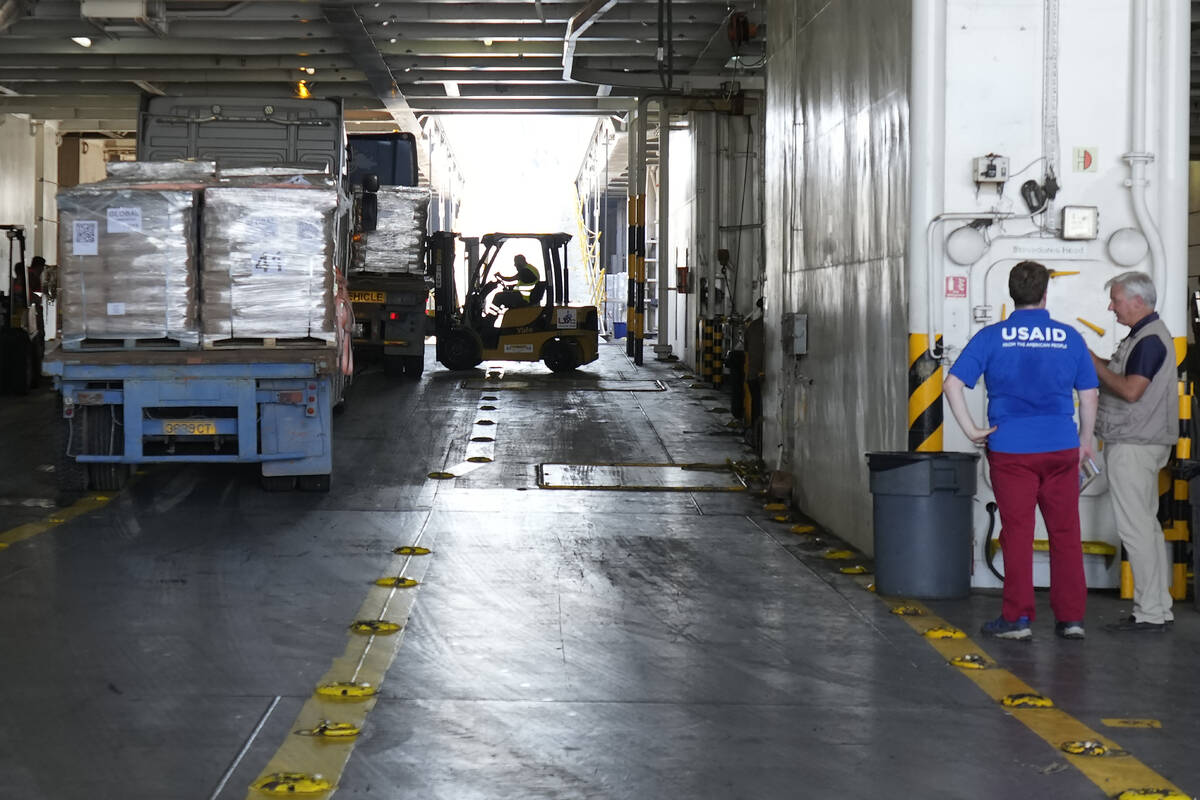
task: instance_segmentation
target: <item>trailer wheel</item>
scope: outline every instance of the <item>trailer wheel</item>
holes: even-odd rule
[[[83,441],[85,448],[79,452],[95,455],[119,455],[123,453],[124,440],[122,431],[115,423],[115,416],[118,412],[119,406],[84,406],[78,408],[76,413],[83,423]],[[95,491],[120,491],[126,484],[129,476],[130,466],[122,463],[90,463],[85,465],[87,469],[89,487]]]
[[[290,475],[270,476],[264,475],[261,478],[261,485],[263,490],[267,492],[282,492],[291,491],[296,488],[297,479],[296,476]]]
[[[417,355],[415,356],[403,356],[404,362],[404,373],[406,377],[412,380],[419,380],[423,374],[424,368],[424,359],[423,355]]]
[[[55,416],[51,421],[51,430],[56,431],[55,448],[56,452],[55,467],[55,475],[61,503],[65,505],[71,503],[87,491],[88,475],[84,465],[75,460],[74,455],[80,451],[82,439],[82,427],[77,419],[64,417],[62,399],[60,394],[54,410]]]
[[[482,361],[482,347],[477,337],[470,331],[464,328],[456,328],[447,332],[439,343],[440,360],[449,370],[463,370],[473,368]]]
[[[405,357],[398,355],[384,355],[382,358],[383,364],[383,368],[385,375],[391,378],[395,378],[402,377],[405,373]]]
[[[577,344],[569,339],[556,338],[550,340],[543,346],[542,353],[543,361],[550,370],[556,373],[566,372],[576,369],[582,361]]]
[[[297,483],[299,490],[307,492],[329,492],[331,484],[331,474],[318,474],[316,475],[305,475],[297,476]]]

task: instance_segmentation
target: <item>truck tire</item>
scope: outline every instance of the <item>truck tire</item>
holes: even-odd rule
[[[385,375],[391,378],[398,378],[405,374],[405,357],[400,355],[382,355],[383,367]]]
[[[422,354],[415,356],[403,356],[404,362],[403,368],[405,376],[411,380],[419,380],[423,374],[424,368],[424,358]]]
[[[463,370],[470,369],[478,365],[482,360],[482,347],[476,335],[466,328],[455,328],[446,333],[443,341],[439,342],[440,359],[441,363],[451,370]]]
[[[123,433],[119,426],[114,429],[114,415],[118,413],[119,406],[83,406],[76,409],[76,413],[83,423],[84,432],[83,441],[85,448],[79,452],[95,455],[119,455],[123,453]],[[127,483],[130,469],[129,465],[118,463],[90,463],[85,465],[87,470],[89,487],[94,491],[120,491]]]
[[[558,373],[571,371],[577,368],[581,362],[578,346],[574,341],[568,339],[556,338],[547,342],[542,348],[542,358],[547,367],[553,372]]]
[[[317,474],[315,475],[303,475],[297,476],[297,486],[301,491],[310,492],[329,492],[331,484],[331,474]]]
[[[54,444],[56,457],[54,462],[56,479],[60,504],[65,505],[72,503],[87,491],[88,483],[88,475],[85,466],[75,460],[74,454],[79,452],[82,439],[80,426],[77,419],[62,417],[63,403],[60,395],[55,405],[50,429],[56,433]]]
[[[296,488],[297,481],[297,477],[292,475],[271,476],[261,475],[261,482],[262,489],[267,492],[282,492],[291,491]]]

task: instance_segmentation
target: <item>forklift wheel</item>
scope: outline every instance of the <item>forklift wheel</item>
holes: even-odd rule
[[[556,338],[549,341],[543,346],[542,355],[544,363],[551,371],[557,373],[566,372],[576,369],[581,362],[578,346],[574,341],[560,338]]]
[[[482,347],[477,337],[470,330],[463,328],[455,328],[446,333],[443,341],[439,342],[440,360],[449,370],[463,370],[473,368],[482,361]]]

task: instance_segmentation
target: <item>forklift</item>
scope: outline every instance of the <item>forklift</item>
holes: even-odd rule
[[[426,241],[426,271],[434,279],[436,350],[437,360],[451,370],[471,369],[484,360],[543,361],[553,373],[566,372],[598,359],[598,316],[595,306],[570,306],[567,267],[567,243],[573,238],[568,233],[490,233],[478,239],[463,237],[466,252],[467,278],[463,302],[459,305],[455,268],[458,234],[443,231],[431,234]]]
[[[8,293],[0,313],[0,392],[24,396],[36,385],[40,374],[44,340],[40,325],[39,300],[32,289],[30,271],[26,264],[25,226],[4,223],[0,227],[8,241]]]

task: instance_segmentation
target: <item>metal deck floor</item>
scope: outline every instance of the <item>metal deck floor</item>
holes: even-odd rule
[[[1119,777],[1103,787],[978,687],[855,578],[820,556],[828,545],[789,533],[750,492],[553,490],[537,488],[539,464],[714,463],[750,457],[718,408],[728,400],[666,364],[632,368],[619,345],[602,346],[602,359],[566,382],[535,366],[505,365],[503,378],[521,390],[490,392],[483,372],[450,374],[431,362],[420,383],[390,381],[377,371],[361,374],[335,427],[335,474],[330,495],[262,493],[253,469],[166,467],[150,469],[107,504],[0,550],[0,798],[61,800],[267,797],[247,788],[295,737],[297,715],[355,635],[347,632],[381,577],[396,567],[396,546],[417,543],[434,551],[403,566],[422,582],[403,593],[412,613],[356,743],[322,743],[326,756],[349,753],[335,798],[629,798],[1103,798],[1121,781],[1122,759],[1135,758],[1187,792],[1199,792],[1200,614],[1181,602],[1170,634],[1114,636],[1100,628],[1129,609],[1110,593],[1091,593],[1086,642],[1057,641],[1044,594],[1032,644],[984,641],[975,632],[999,607],[995,596],[926,604],[935,614],[964,629],[1002,667],[1054,700],[1063,713],[1117,741],[1131,756],[1106,759]],[[0,398],[0,532],[51,516],[52,459],[32,422],[49,416],[46,391],[27,398]],[[462,464],[484,417],[496,459],[446,481],[426,476]],[[590,391],[592,380],[662,380],[666,392]],[[1153,718],[1160,728],[1110,728],[1102,719]]]

